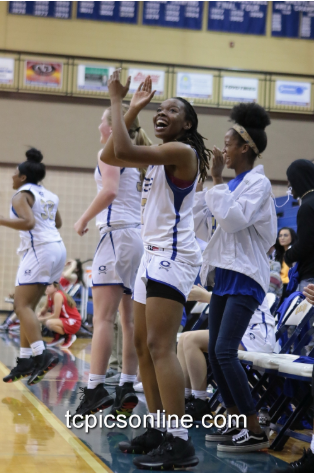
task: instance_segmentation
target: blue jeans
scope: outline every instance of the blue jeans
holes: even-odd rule
[[[254,312],[259,305],[258,301],[251,296],[241,295],[228,295],[220,296],[213,294],[211,298],[209,313],[209,357],[214,378],[217,384],[226,407],[228,408],[237,406],[241,414],[248,416],[256,413],[246,374],[238,358],[238,347]]]

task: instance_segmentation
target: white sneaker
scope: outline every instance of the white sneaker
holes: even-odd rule
[[[144,391],[142,382],[136,382],[133,386],[133,387],[135,391],[135,392],[139,392],[143,393]]]

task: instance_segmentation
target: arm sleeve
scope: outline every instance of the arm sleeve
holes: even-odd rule
[[[297,217],[297,232],[298,240],[294,243],[290,249],[286,251],[285,256],[285,261],[288,266],[291,266],[295,262],[299,262],[305,259],[312,254],[313,242],[313,237],[314,233],[313,228],[314,216],[311,208],[307,206],[304,206],[299,209]]]
[[[252,225],[257,219],[257,214],[263,203],[270,195],[271,189],[270,182],[266,179],[260,179],[248,188],[236,199],[233,192],[230,192],[227,184],[222,184],[215,186],[206,193],[206,202],[208,207],[215,217],[217,222],[224,231],[228,233],[235,233],[244,229]]]

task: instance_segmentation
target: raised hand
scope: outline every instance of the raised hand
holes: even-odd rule
[[[145,81],[140,84],[137,90],[134,94],[131,101],[130,106],[139,110],[143,109],[152,99],[156,91],[156,90],[152,91],[152,81],[150,76],[146,77]]]
[[[127,94],[130,86],[131,78],[130,76],[129,76],[125,85],[126,86],[122,85],[120,81],[121,69],[118,69],[114,71],[114,72],[109,78],[108,82],[108,86],[109,94],[111,99],[117,99],[122,100]]]
[[[211,174],[214,181],[220,179],[222,179],[222,174],[225,164],[224,158],[223,154],[220,149],[214,146],[213,150],[213,156],[211,170]]]

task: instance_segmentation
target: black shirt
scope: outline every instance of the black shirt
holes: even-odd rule
[[[302,203],[298,211],[297,218],[297,231],[298,239],[289,250],[285,253],[285,261],[288,266],[291,266],[294,262],[298,262],[299,281],[310,278],[314,278],[314,192],[310,192],[302,199]]]

